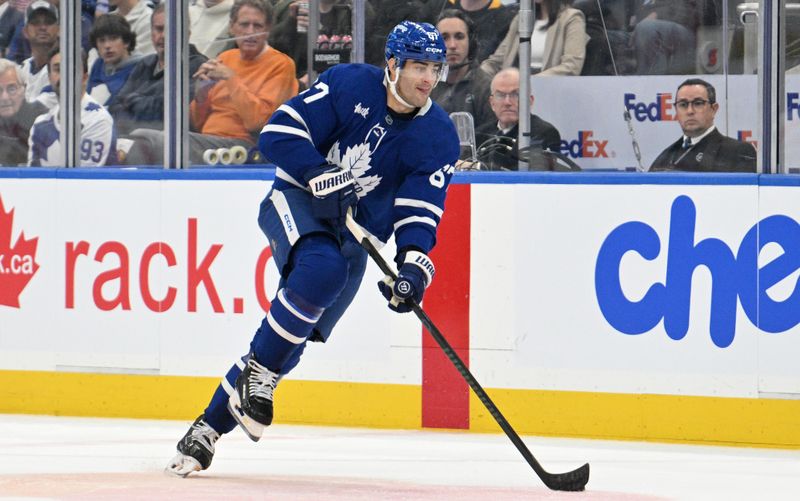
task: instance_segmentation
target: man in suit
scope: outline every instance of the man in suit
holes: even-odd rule
[[[652,164],[650,171],[667,170],[674,170],[700,172],[756,172],[756,149],[750,144],[723,135],[715,128],[714,119],[719,106],[716,100],[716,92],[711,84],[701,79],[693,78],[681,83],[676,93],[676,116],[683,132],[682,136],[661,153]]]
[[[519,70],[513,67],[500,70],[491,81],[489,101],[497,120],[482,124],[476,127],[476,144],[479,150],[478,157],[492,168],[511,170],[517,170],[517,146],[519,111]],[[557,129],[550,123],[531,113],[530,120],[531,146],[556,152],[560,150],[561,137]],[[531,95],[530,100],[532,106],[535,99]]]

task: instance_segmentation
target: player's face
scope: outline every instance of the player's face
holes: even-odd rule
[[[59,33],[59,25],[56,19],[48,12],[39,10],[33,14],[24,28],[24,32],[25,36],[31,44],[38,45],[44,45],[48,46],[53,45],[57,41]]]
[[[490,104],[501,126],[505,128],[512,126],[518,122],[519,96],[519,78],[513,74],[503,74],[496,78],[493,83],[492,93],[490,96]]]
[[[687,85],[680,88],[676,96],[676,116],[679,123],[684,134],[689,137],[694,137],[699,135],[713,125],[716,113],[719,105],[708,101],[708,94],[704,85]]]
[[[112,66],[117,65],[129,57],[128,47],[125,41],[120,36],[111,35],[107,36],[102,36],[96,39],[96,46],[98,53],[107,65]]]
[[[407,60],[401,70],[397,85],[397,91],[407,102],[415,107],[421,107],[425,105],[429,96],[437,82],[443,65],[428,61]]]
[[[268,36],[267,31],[268,28],[265,16],[258,10],[249,6],[242,6],[238,13],[237,18],[231,21],[230,30],[232,34],[235,38],[243,59],[253,59],[260,55],[265,48]]]
[[[165,50],[165,12],[161,11],[152,17],[151,28],[151,39],[159,60],[163,61]]]
[[[0,117],[9,118],[15,115],[20,108],[25,97],[25,88],[18,80],[16,71],[12,69],[0,74]]]
[[[468,28],[465,22],[458,18],[447,18],[442,20],[437,24],[437,28],[441,34],[445,43],[447,51],[447,63],[452,66],[460,64],[467,60],[469,48]]]

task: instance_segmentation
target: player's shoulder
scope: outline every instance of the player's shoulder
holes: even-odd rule
[[[457,140],[457,135],[455,127],[447,112],[436,103],[430,100],[430,106],[422,111],[415,119],[415,123],[418,129],[423,133],[427,133],[435,131],[438,136],[444,133]]]

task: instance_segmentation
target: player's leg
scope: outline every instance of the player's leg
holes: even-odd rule
[[[280,375],[284,373],[287,362],[293,353],[305,343],[325,309],[334,302],[343,288],[347,278],[347,262],[340,252],[338,242],[323,234],[313,234],[302,237],[293,248],[292,266],[283,288],[278,291],[265,318],[251,343],[251,356],[239,377],[228,408],[251,438],[257,440],[264,427],[271,424],[273,415],[273,393]]]
[[[302,190],[273,191],[262,204],[258,223],[269,239],[273,254],[273,258],[282,276],[281,286],[251,344],[251,354],[236,384],[228,406],[231,413],[251,439],[257,440],[265,427],[271,423],[273,410],[273,392],[280,376],[290,369],[288,362],[294,353],[304,345],[326,308],[333,304],[345,285],[348,273],[348,262],[341,252],[338,232],[325,222],[313,217],[310,210],[310,194]]]

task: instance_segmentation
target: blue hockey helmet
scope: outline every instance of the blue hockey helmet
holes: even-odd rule
[[[387,61],[393,56],[401,68],[406,60],[413,60],[430,61],[446,65],[446,47],[442,37],[438,30],[429,23],[419,23],[408,21],[401,21],[388,35],[385,47],[385,57]]]

